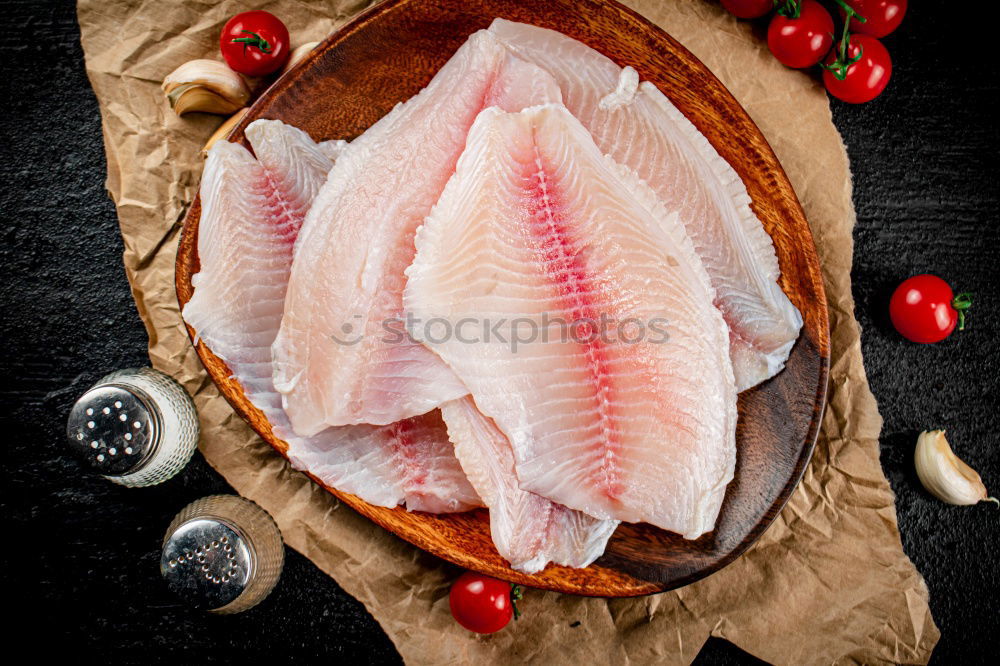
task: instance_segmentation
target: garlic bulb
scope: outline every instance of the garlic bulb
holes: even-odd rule
[[[247,105],[250,99],[251,92],[243,78],[224,63],[205,59],[196,59],[181,65],[164,79],[162,86],[172,109],[179,115],[190,112],[202,112],[229,115]]]
[[[971,505],[983,501],[991,501],[1000,504],[996,498],[988,497],[986,489],[978,473],[955,455],[947,441],[943,430],[923,431],[918,438],[914,458],[916,470],[921,482],[928,491],[942,501],[955,505]]]

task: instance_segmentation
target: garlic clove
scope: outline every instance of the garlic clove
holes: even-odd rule
[[[239,110],[229,118],[223,122],[207,141],[201,151],[202,157],[207,157],[209,151],[215,143],[228,138],[232,131],[250,109],[246,107]]]
[[[191,112],[203,112],[229,115],[247,105],[250,100],[251,92],[243,78],[223,63],[205,59],[197,59],[183,64],[165,78],[162,85],[172,109],[179,115]]]
[[[295,48],[291,53],[288,60],[282,69],[281,74],[285,73],[291,69],[300,61],[304,58],[314,49],[319,45],[319,41],[314,41],[303,44]]]
[[[240,104],[227,99],[209,90],[195,86],[191,87],[183,86],[168,94],[168,98],[174,111],[179,115],[191,112],[202,112],[223,115],[229,114],[240,108]]]
[[[988,497],[986,489],[978,473],[955,455],[946,439],[944,430],[923,431],[918,437],[914,459],[916,470],[920,481],[929,492],[942,501],[955,505],[972,505],[982,501],[991,501],[1000,504],[996,498]]]

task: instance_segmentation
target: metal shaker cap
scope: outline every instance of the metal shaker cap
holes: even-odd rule
[[[120,386],[108,385],[97,385],[85,393],[76,403],[70,413],[67,429],[70,447],[91,469],[105,475],[123,475],[142,467],[155,451],[161,425],[158,411],[152,406],[148,397]]]
[[[271,517],[254,502],[232,495],[216,495],[197,500],[183,509],[172,521],[164,538],[160,569],[169,589],[194,608],[225,614],[241,612],[255,606],[269,594],[280,576],[284,560],[284,549],[280,532]]]
[[[128,486],[148,486],[167,480],[185,466],[197,445],[199,428],[195,407],[186,391],[169,376],[149,368],[120,370],[103,378],[83,395],[71,409],[67,424],[67,435],[70,448],[88,467],[117,483]]]

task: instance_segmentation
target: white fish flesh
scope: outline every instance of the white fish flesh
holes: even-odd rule
[[[640,82],[637,73],[627,66],[624,70],[608,58],[580,42],[552,30],[496,18],[489,30],[518,56],[543,68],[557,80],[566,106],[591,133],[600,150],[631,169],[655,191],[667,209],[678,213],[711,279],[716,292],[715,305],[722,311],[730,330],[731,356],[739,392],[755,385],[781,371],[802,326],[801,316],[778,285],[779,267],[770,237],[750,208],[750,199],[740,177],[684,115],[650,82]]]
[[[466,511],[484,505],[458,463],[440,411],[436,409],[426,414],[410,418],[385,426],[360,425],[329,428],[310,438],[299,438],[292,433],[289,439],[289,456],[296,468],[308,471],[331,487],[350,492],[373,504],[391,506],[405,503],[407,510],[441,514]],[[381,496],[385,496],[382,501],[372,501]]]
[[[499,553],[518,571],[533,573],[543,570],[549,562],[576,568],[586,567],[603,554],[608,541],[618,525],[617,521],[596,519],[586,514],[566,508],[540,496],[520,489],[515,472],[513,452],[509,441],[493,422],[481,414],[469,396],[442,405],[441,411],[457,456],[470,482],[489,509],[491,537]]]
[[[309,471],[326,484],[375,504],[390,507],[406,502],[409,509],[439,512],[465,510],[480,503],[455,458],[438,413],[384,427],[366,426],[327,429],[310,438],[300,438],[292,432],[273,386],[270,348],[279,327],[294,244],[303,218],[344,142],[315,143],[303,132],[278,121],[258,120],[245,130],[258,159],[240,145],[222,141],[212,147],[203,173],[201,191],[202,208],[198,240],[200,271],[192,279],[194,294],[183,310],[183,316],[216,356],[224,360],[252,403],[266,415],[276,434],[289,444],[288,457],[297,469]]]
[[[513,113],[488,108],[476,119],[455,173],[416,237],[417,255],[410,269],[403,303],[417,318],[474,323],[440,343],[424,340],[464,381],[482,414],[492,419],[511,442],[520,488],[600,519],[650,523],[692,539],[712,529],[735,466],[736,391],[728,350],[728,329],[714,301],[711,283],[680,222],[633,173],[602,154],[585,128],[560,104],[548,104]],[[489,332],[474,327],[490,320]]]
[[[402,306],[404,271],[414,257],[413,235],[441,193],[464,146],[469,129],[480,110],[488,106],[518,110],[529,104],[559,100],[558,87],[545,72],[514,57],[486,31],[479,31],[465,43],[420,93],[398,106],[351,143],[335,165],[307,217],[296,250],[280,332],[273,346],[275,382],[295,431],[308,437],[328,426],[361,423],[385,424],[422,413],[466,394],[468,390],[434,354],[405,335]]]

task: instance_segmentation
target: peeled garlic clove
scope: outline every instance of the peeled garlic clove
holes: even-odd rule
[[[979,474],[954,454],[945,437],[945,431],[941,430],[923,431],[918,438],[915,453],[915,467],[921,482],[928,491],[940,500],[953,505],[972,505],[982,501],[991,501],[1000,504],[996,498],[989,497]]]
[[[319,45],[319,42],[315,41],[303,44],[295,48],[291,53],[288,60],[282,69],[281,74],[283,74],[291,69],[317,46]]]
[[[208,152],[214,144],[221,140],[226,140],[235,127],[248,112],[249,108],[242,108],[222,123],[203,146],[201,153],[202,157],[207,157]]]
[[[165,78],[162,85],[172,109],[179,115],[191,112],[202,112],[229,115],[247,105],[250,99],[251,92],[243,78],[223,63],[205,59],[198,59],[183,64]]]

